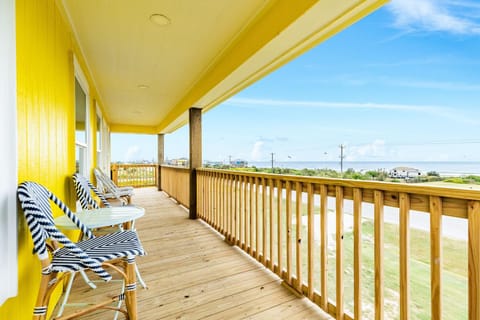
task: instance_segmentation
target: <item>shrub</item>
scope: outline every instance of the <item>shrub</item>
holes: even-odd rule
[[[443,181],[447,182],[461,184],[465,184],[467,183],[463,178],[459,177],[453,177],[455,178],[450,178]]]

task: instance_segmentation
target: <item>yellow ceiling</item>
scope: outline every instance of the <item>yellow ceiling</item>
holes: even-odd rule
[[[89,69],[93,77],[113,132],[168,133],[187,123],[187,110],[192,107],[208,110],[270,72],[376,9],[388,0],[381,0],[216,0],[63,0],[63,5]],[[170,18],[170,24],[163,26],[156,25],[149,20],[151,14],[161,14]]]

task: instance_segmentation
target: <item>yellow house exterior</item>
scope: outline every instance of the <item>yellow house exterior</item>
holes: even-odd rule
[[[99,103],[95,88],[84,66],[83,59],[73,38],[71,29],[54,1],[40,1],[20,0],[15,3],[16,23],[17,133],[18,181],[32,180],[43,184],[72,207],[75,205],[70,178],[75,171],[75,150],[74,57],[78,60],[83,72],[86,76],[89,88],[90,126],[93,144],[96,144],[95,102]],[[18,224],[18,295],[7,300],[0,308],[0,319],[27,319],[31,318],[40,276],[40,262],[32,252],[33,247],[29,231],[19,209]],[[90,163],[94,164],[96,160],[95,148],[90,148]],[[59,292],[52,302],[58,298]]]

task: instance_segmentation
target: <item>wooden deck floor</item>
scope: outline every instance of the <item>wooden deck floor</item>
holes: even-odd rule
[[[146,208],[146,215],[136,222],[136,227],[148,255],[137,259],[141,273],[148,286],[147,291],[138,286],[138,301],[139,319],[144,320],[171,319],[332,319],[306,298],[299,298],[281,284],[281,280],[235,247],[231,247],[223,241],[223,237],[201,221],[189,220],[187,211],[154,188],[137,189],[132,203]],[[82,280],[76,279],[70,301],[85,299],[98,299],[106,294],[108,287],[114,285],[110,283],[94,290],[86,288]],[[114,314],[110,311],[100,311],[80,319],[111,319]]]

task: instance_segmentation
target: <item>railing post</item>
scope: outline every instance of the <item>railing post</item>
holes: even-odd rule
[[[111,176],[113,182],[117,185],[118,185],[118,169],[116,164],[113,164],[111,167],[111,174],[112,178]]]
[[[469,201],[468,204],[468,318],[472,320],[480,320],[480,293],[479,295],[480,287],[479,265],[480,257],[480,240],[478,235],[478,231],[480,228],[480,201]]]
[[[442,201],[440,197],[434,196],[430,196],[429,207],[430,205],[430,231],[431,265],[431,318],[435,320],[442,319],[442,243],[441,239],[442,233]]]
[[[189,150],[190,158],[190,178],[189,211],[189,219],[197,219],[197,188],[196,169],[202,167],[202,141],[201,118],[201,109],[197,108],[189,108],[189,129],[190,151]]]
[[[157,159],[158,165],[156,168],[156,182],[158,190],[158,191],[162,191],[161,178],[161,165],[163,165],[164,161],[164,134],[158,134],[157,137]]]

